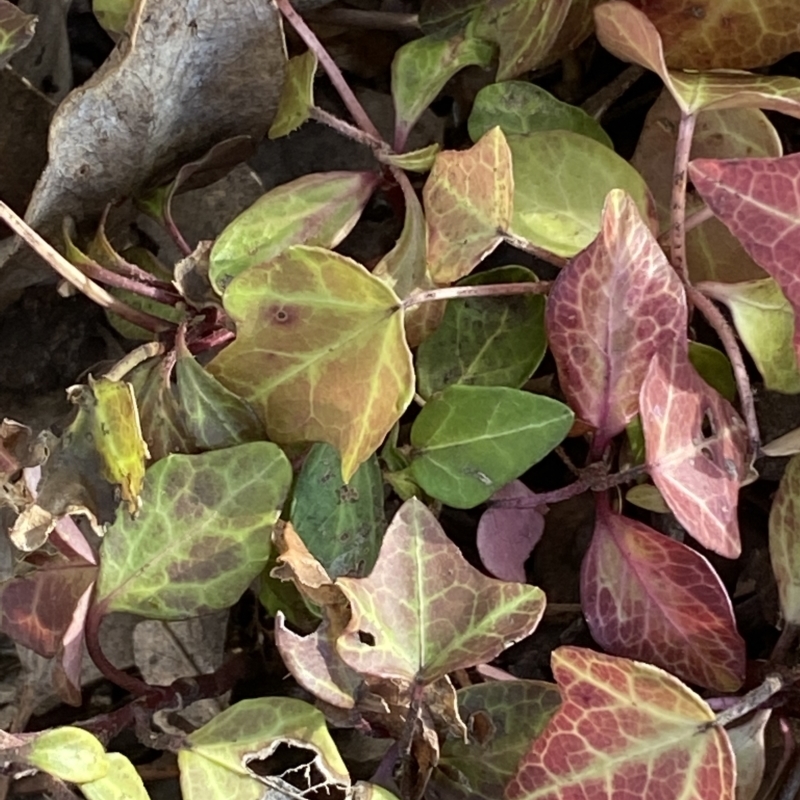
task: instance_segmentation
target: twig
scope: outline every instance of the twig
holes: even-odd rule
[[[402,306],[406,309],[422,303],[454,299],[466,299],[472,297],[499,296],[527,294],[547,294],[553,282],[539,281],[469,286],[452,286],[423,291],[409,296],[402,301]]]
[[[707,730],[713,727],[724,727],[761,706],[774,695],[787,685],[787,680],[776,672],[765,677],[761,685],[747,693],[733,705],[716,715],[715,719],[701,725],[700,730]]]
[[[351,28],[359,28],[369,30],[382,30],[408,32],[418,32],[420,28],[417,14],[396,12],[374,11],[344,8],[331,8],[308,13],[307,18],[312,22],[331,25],[339,25]]]
[[[342,135],[368,147],[374,150],[384,150],[387,144],[368,133],[324,110],[315,106],[311,106],[309,113],[311,118],[328,126]]]
[[[294,9],[288,0],[275,0],[278,7],[281,12],[310,50],[316,54],[319,62],[327,74],[356,123],[361,130],[377,139],[382,141],[381,134],[373,123],[349,86],[346,82],[340,70],[324,47],[302,18]]]
[[[582,110],[598,121],[612,104],[619,99],[645,72],[644,68],[638,65],[630,65],[611,81],[586,100],[581,106]]]
[[[678,133],[675,152],[671,205],[671,214],[670,257],[672,265],[684,283],[688,284],[688,275],[685,259],[685,211],[688,168],[688,164],[696,118],[694,114],[682,113]]]
[[[163,354],[165,351],[165,347],[162,343],[156,342],[148,342],[136,348],[127,354],[106,372],[105,377],[111,380],[118,381],[122,379],[137,366],[150,358]]]
[[[35,231],[6,204],[0,199],[0,218],[12,231],[18,235],[61,276],[95,303],[119,315],[128,321],[154,333],[164,332],[171,327],[169,323],[133,308],[114,297],[73,265]]]

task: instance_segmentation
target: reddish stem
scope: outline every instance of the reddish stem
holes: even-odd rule
[[[292,6],[289,0],[276,0],[276,4],[281,12],[310,50],[314,52],[323,68],[339,94],[342,100],[358,126],[363,131],[378,140],[383,141],[381,135],[346,82],[340,70],[319,40]]]
[[[688,178],[688,164],[696,118],[694,114],[682,112],[680,121],[675,153],[671,206],[671,219],[670,256],[672,265],[685,284],[688,284],[688,273],[685,261],[685,223],[686,193]]]
[[[150,284],[146,284],[103,267],[95,261],[90,259],[80,264],[80,270],[93,279],[104,284],[129,291],[140,296],[151,299],[169,306],[174,306],[183,299],[175,290],[169,291]]]

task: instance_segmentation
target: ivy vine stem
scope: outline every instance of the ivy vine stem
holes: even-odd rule
[[[685,228],[686,194],[688,182],[688,166],[692,141],[697,117],[691,113],[682,112],[678,131],[673,172],[673,180],[671,201],[670,258],[672,265],[684,283],[688,284],[688,273],[685,257]]]
[[[527,294],[548,294],[553,282],[539,281],[480,285],[468,285],[444,287],[423,291],[409,296],[402,301],[402,307],[406,309],[422,303],[456,299],[465,299],[473,297],[500,296]]]
[[[276,0],[277,6],[283,15],[307,46],[316,56],[359,128],[379,141],[383,141],[382,136],[345,80],[340,70],[317,37],[291,5],[290,0]]]
[[[172,327],[169,323],[131,307],[112,295],[72,264],[60,253],[34,230],[6,204],[0,199],[0,218],[14,233],[18,235],[65,280],[98,305],[117,314],[128,321],[153,333],[161,333]]]

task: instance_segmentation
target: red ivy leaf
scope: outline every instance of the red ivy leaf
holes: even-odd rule
[[[521,762],[517,774],[506,788],[506,800],[601,800],[682,798],[686,800],[730,800],[734,797],[735,769],[731,746],[724,729],[705,726],[714,719],[714,713],[703,700],[676,679],[654,666],[595,653],[582,648],[560,647],[552,655],[552,669],[562,695],[562,704]]]
[[[654,354],[686,334],[687,316],[685,294],[680,281],[629,196],[620,190],[614,190],[606,197],[600,233],[592,244],[574,258],[559,276],[549,296],[547,306],[547,327],[551,348],[557,364],[561,386],[577,416],[596,428],[595,451],[601,451],[638,413],[639,391]]]
[[[675,347],[671,353],[660,352],[655,355],[641,389],[640,406],[646,445],[646,458],[653,480],[673,513],[690,534],[704,546],[728,558],[737,558],[741,551],[737,514],[738,491],[745,472],[745,455],[747,447],[746,427],[732,406],[699,377],[682,348]]]
[[[655,531],[643,524],[612,512],[604,495],[598,504],[594,535],[582,567],[581,586],[582,607],[594,639],[606,650],[615,654],[655,664],[690,682],[722,692],[734,692],[741,686],[745,667],[745,643],[738,633],[730,600],[720,579],[706,559],[694,550]]]
[[[777,158],[733,159],[726,160],[700,159],[692,161],[689,167],[690,177],[695,187],[716,216],[725,224],[741,243],[752,259],[775,279],[795,312],[794,352],[800,358],[800,273],[797,269],[800,253],[800,154]]]

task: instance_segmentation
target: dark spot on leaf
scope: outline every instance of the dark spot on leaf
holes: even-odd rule
[[[486,745],[495,735],[495,727],[490,715],[483,711],[477,711],[468,718],[467,726],[470,735],[475,742],[480,745]]]
[[[343,485],[338,492],[339,501],[342,503],[353,503],[358,501],[359,497],[359,491],[354,487]]]
[[[282,326],[290,325],[297,321],[297,309],[292,306],[277,303],[268,307],[265,311],[265,321]]]

